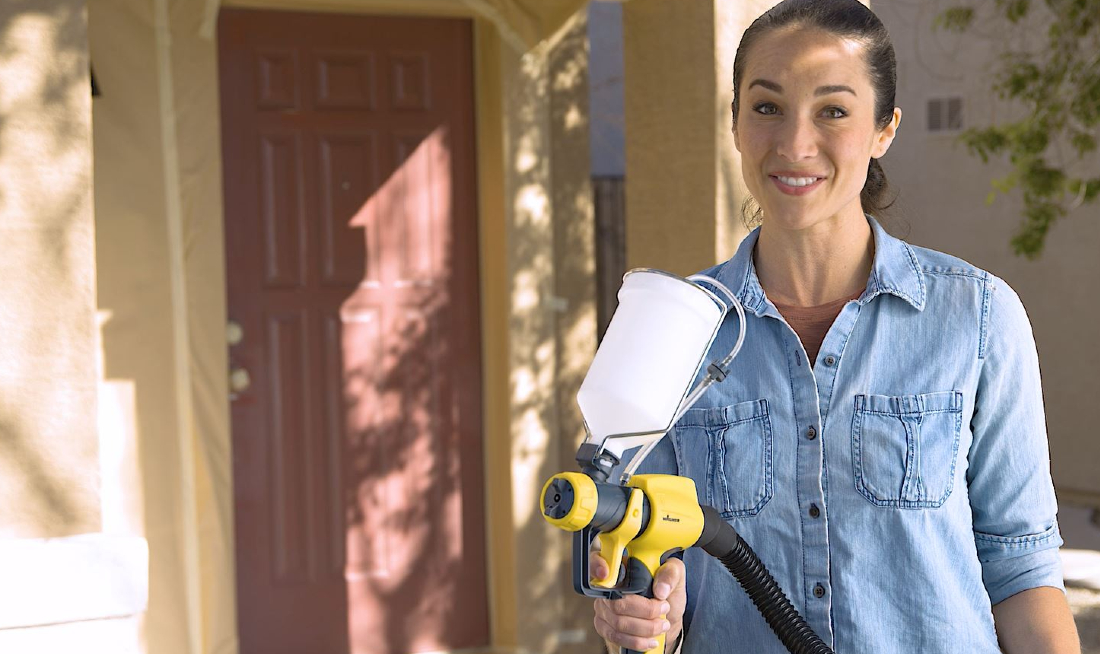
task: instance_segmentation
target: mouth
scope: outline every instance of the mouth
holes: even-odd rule
[[[800,196],[810,193],[822,184],[825,178],[818,176],[801,176],[769,175],[770,178],[780,191],[788,195]]]

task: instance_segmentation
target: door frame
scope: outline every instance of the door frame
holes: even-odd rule
[[[516,577],[511,478],[489,472],[511,468],[511,426],[508,352],[499,346],[509,342],[510,311],[507,243],[506,239],[507,219],[503,130],[506,123],[501,74],[486,75],[486,63],[514,54],[500,40],[495,27],[472,9],[450,0],[230,0],[220,3],[227,8],[357,14],[361,15],[466,18],[473,22],[473,83],[476,169],[474,177],[477,206],[482,384],[482,430],[485,510],[487,588],[489,601],[490,651],[512,650],[517,647]],[[233,507],[233,483],[228,484],[229,497],[219,498]],[[232,570],[234,550],[225,553]],[[221,161],[221,144],[219,138],[216,157]],[[218,67],[215,47],[214,84]],[[230,579],[236,596],[236,575]],[[231,444],[231,433],[225,433],[225,441]],[[222,290],[227,283],[223,270]]]

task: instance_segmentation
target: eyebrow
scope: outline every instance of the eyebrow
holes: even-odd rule
[[[815,91],[814,96],[828,95],[832,93],[847,92],[855,96],[855,92],[851,87],[844,85],[829,85],[818,87]],[[780,85],[770,81],[762,79],[755,79],[749,85],[749,89],[758,85],[777,93],[782,93],[784,89]]]

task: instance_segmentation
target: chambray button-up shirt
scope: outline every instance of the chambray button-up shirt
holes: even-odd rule
[[[999,652],[990,606],[1033,586],[1062,587],[1055,497],[1051,481],[1038,363],[1030,324],[1018,297],[1003,281],[956,258],[894,239],[868,216],[875,238],[874,264],[864,294],[845,305],[825,337],[813,368],[798,337],[763,293],[751,259],[759,231],[748,234],[733,259],[707,271],[737,295],[747,312],[746,340],[725,381],[712,387],[650,454],[640,471],[686,475],[695,481],[700,502],[717,508],[757,553],[815,632],[838,653],[978,654]],[[785,651],[734,579],[717,561],[695,547],[684,554],[688,580],[683,654],[781,653]],[[730,313],[710,350],[712,361],[729,351],[738,333],[737,318]]]

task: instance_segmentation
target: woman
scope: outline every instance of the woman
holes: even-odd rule
[[[734,63],[733,129],[747,187],[760,207],[761,226],[747,237],[732,260],[707,271],[737,294],[747,313],[747,342],[725,381],[712,388],[648,457],[644,470],[693,477],[701,502],[716,507],[754,548],[815,632],[837,652],[913,653],[1080,652],[1077,635],[1062,586],[1055,498],[1051,481],[1037,359],[1028,319],[1015,293],[1002,280],[951,256],[906,244],[888,235],[872,217],[885,206],[886,179],[878,162],[893,142],[903,112],[895,106],[895,59],[887,32],[875,15],[855,0],[786,0],[756,20],[742,38]],[[689,654],[784,651],[743,592],[720,564],[695,548],[663,565],[655,581],[655,600],[637,596],[595,602],[595,628],[610,644],[647,651],[664,632],[668,653],[679,647]],[[739,329],[734,319],[723,325],[712,351],[727,353]],[[592,572],[604,578],[607,565],[595,555]]]

